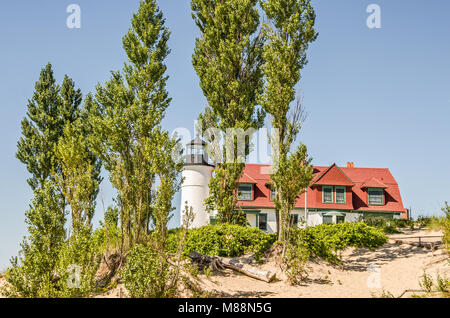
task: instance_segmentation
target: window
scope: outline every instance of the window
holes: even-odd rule
[[[345,221],[345,217],[343,216],[336,216],[336,222],[337,224],[342,223],[346,222]]]
[[[333,187],[331,186],[324,186],[323,189],[323,203],[333,203]]]
[[[371,188],[368,189],[369,205],[383,205],[384,200],[383,195],[383,189]]]
[[[251,184],[239,184],[238,193],[238,200],[248,201],[252,201],[253,199],[252,189],[253,185]]]
[[[323,216],[323,223],[326,224],[333,224],[333,217],[331,216]]]
[[[270,189],[270,199],[272,202],[275,198],[275,190],[271,188]]]
[[[259,218],[258,224],[259,222],[258,226],[260,230],[266,231],[267,229],[267,214],[259,214],[258,220]]]
[[[335,187],[335,195],[336,203],[339,204],[345,204],[346,202],[346,188],[344,187]]]
[[[298,215],[296,214],[292,214],[294,215],[290,215],[290,225],[293,226],[297,226],[298,224]]]
[[[210,225],[216,225],[217,223],[217,221],[216,216],[210,216]]]

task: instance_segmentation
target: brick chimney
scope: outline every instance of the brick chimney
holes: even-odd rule
[[[354,162],[347,162],[347,168],[354,168]]]

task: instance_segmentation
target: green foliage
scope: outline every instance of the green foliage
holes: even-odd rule
[[[387,242],[387,238],[380,230],[362,223],[342,223],[340,224],[324,224],[314,227],[309,227],[305,229],[295,228],[291,228],[291,235],[290,239],[292,244],[296,245],[300,245],[306,249],[309,253],[308,257],[321,257],[328,261],[336,263],[342,262],[337,252],[343,250],[348,247],[353,247],[374,249],[381,246]]]
[[[139,244],[132,249],[128,257],[126,265],[121,274],[124,283],[132,298],[160,298],[172,296],[176,295],[176,286],[170,283],[173,272],[164,253],[161,253],[149,246],[145,246]]]
[[[440,292],[447,295],[447,297],[449,296],[450,292],[450,280],[446,277],[441,276],[438,272],[436,279],[436,289]]]
[[[223,222],[230,223],[235,222],[234,216],[236,212],[237,198],[237,181],[242,174],[245,159],[249,152],[251,137],[255,130],[263,126],[265,115],[263,111],[257,107],[257,98],[263,88],[262,68],[263,59],[262,55],[265,39],[261,31],[261,24],[257,6],[259,0],[192,0],[191,5],[193,18],[201,33],[196,42],[192,62],[200,81],[200,86],[207,101],[208,105],[203,114],[199,115],[200,130],[202,134],[206,132],[206,138],[214,150],[210,155],[216,164],[215,172],[209,184],[210,195],[206,203],[207,210],[217,210],[219,219]],[[248,133],[248,138],[240,141],[229,129],[239,129]],[[223,147],[219,145],[219,141],[221,132],[226,134]],[[241,146],[245,146],[243,151],[237,150]],[[211,135],[210,130],[216,131]]]
[[[188,231],[183,251],[183,255],[187,256],[192,251],[212,256],[233,257],[241,256],[249,252],[256,253],[258,257],[275,242],[276,238],[275,234],[267,234],[257,228],[243,227],[238,225],[222,224],[217,225],[210,225]],[[176,250],[178,237],[177,230],[173,230],[169,233],[168,244],[168,250],[173,253]]]
[[[119,208],[114,206],[109,206],[104,213],[104,222],[100,221],[99,227],[93,232],[92,237],[93,244],[98,247],[101,252],[106,253],[104,252],[116,251],[120,250],[121,246],[122,239],[121,234],[119,223]]]
[[[431,217],[423,216],[419,216],[416,221],[416,225],[417,224],[419,228],[424,228],[430,225],[432,220],[432,218]]]
[[[395,220],[390,220],[386,218],[382,217],[367,217],[363,219],[364,223],[370,226],[375,227],[381,230],[386,234],[396,234],[403,233],[397,229],[399,223]]]
[[[283,257],[283,263],[285,267],[285,273],[287,277],[290,284],[295,285],[300,283],[308,274],[307,269],[307,263],[309,259],[310,254],[308,250],[308,246],[306,245],[306,241],[299,241],[292,244],[287,244],[285,255]]]
[[[75,234],[83,228],[90,226],[95,210],[95,202],[101,180],[100,173],[100,165],[97,159],[89,150],[89,145],[87,141],[86,131],[82,120],[78,119],[76,122],[67,124],[63,131],[63,136],[55,146],[55,157],[61,165],[61,175],[54,173],[54,179],[65,199],[71,209],[72,227]]]
[[[380,295],[377,295],[373,293],[372,296],[374,298],[395,298],[395,296],[389,291],[384,289],[382,290]]]
[[[95,275],[99,267],[101,255],[100,248],[93,239],[91,232],[89,228],[80,228],[77,233],[68,239],[64,244],[58,256],[59,258],[57,266],[57,271],[59,278],[57,285],[58,297],[79,298],[90,297],[96,286]]]
[[[18,142],[16,155],[19,160],[27,166],[27,170],[31,173],[31,177],[27,180],[33,190],[43,186],[44,182],[50,178],[53,169],[60,174],[60,166],[53,151],[56,144],[63,132],[65,125],[74,121],[79,117],[79,107],[81,103],[82,97],[81,91],[75,89],[75,84],[69,77],[65,76],[62,87],[56,84],[51,64],[49,63],[41,71],[39,80],[35,83],[35,91],[31,100],[28,101],[28,109],[27,116],[22,121],[22,136]]]
[[[105,224],[109,225],[113,225],[118,226],[119,224],[119,209],[116,207],[110,206],[106,209],[104,217],[105,223]]]
[[[422,289],[423,289],[427,292],[431,292],[433,287],[433,281],[431,276],[425,272],[424,272],[419,283]]]
[[[186,284],[187,280],[180,272],[182,266],[180,262],[186,238],[187,229],[192,222],[194,218],[192,207],[187,206],[186,202],[182,227],[176,231],[168,231],[165,223],[162,224],[153,231],[152,236],[152,240],[146,245],[139,244],[132,249],[122,272],[122,277],[131,297],[136,298],[161,298],[174,297],[178,295],[177,283],[181,280]],[[175,260],[171,262],[169,259],[171,256],[167,249],[167,235],[170,233],[175,236],[173,250]]]
[[[422,298],[435,297],[439,294],[444,298],[450,298],[450,282],[448,278],[444,276],[441,276],[438,271],[437,273],[435,281],[434,281],[432,276],[424,271],[420,279],[419,284],[423,290],[425,294],[417,295],[413,295],[417,298]]]
[[[395,219],[390,221],[392,225],[398,228],[403,228],[401,229],[408,228],[412,230],[414,229],[414,221],[409,219]]]
[[[306,54],[309,44],[316,40],[317,34],[314,28],[315,22],[315,12],[309,0],[266,0],[261,2],[261,6],[270,22],[265,27],[265,31],[268,41],[264,46],[263,53],[264,62],[263,71],[265,81],[263,93],[260,99],[263,109],[270,115],[272,127],[277,129],[278,135],[271,138],[270,143],[273,149],[272,158],[274,171],[271,175],[272,182],[271,186],[275,193],[274,200],[280,226],[278,239],[287,247],[288,241],[290,214],[298,198],[310,184],[313,174],[305,145],[301,144],[291,154],[291,148],[300,130],[303,113],[300,102],[297,100],[297,106],[290,119],[288,114],[295,97],[295,87],[300,80],[301,76],[300,72],[307,63]]]
[[[102,158],[112,184],[118,190],[118,203],[121,208],[120,223],[123,232],[124,246],[130,247],[139,242],[148,234],[153,206],[154,196],[151,189],[155,186],[157,173],[164,174],[167,178],[167,172],[162,172],[159,163],[164,161],[172,151],[173,142],[160,125],[171,100],[166,89],[167,80],[165,60],[170,51],[167,44],[170,33],[155,0],[142,0],[138,12],[133,15],[130,29],[123,39],[123,47],[128,58],[122,72],[112,72],[112,78],[102,86],[98,85],[96,97],[97,104],[90,119],[95,129],[95,138],[94,142],[96,153]],[[163,157],[157,156],[164,153]]]
[[[155,199],[152,208],[153,212],[152,217],[154,228],[152,235],[153,240],[161,251],[165,251],[165,247],[167,235],[167,225],[172,215],[172,211],[176,209],[173,205],[173,200],[174,196],[180,189],[181,184],[183,180],[179,178],[180,173],[183,167],[183,162],[175,162],[172,157],[172,153],[177,147],[177,141],[170,138],[167,132],[164,133],[160,135],[160,139],[157,144],[161,145],[157,149],[159,153],[153,153],[153,158],[155,158],[154,169],[159,180],[159,184],[155,195]]]
[[[285,244],[289,242],[288,236],[289,232],[291,212],[298,199],[298,196],[305,192],[303,190],[309,186],[313,178],[313,169],[311,166],[311,160],[307,154],[307,149],[305,145],[300,145],[295,152],[288,157],[281,155],[278,162],[278,166],[275,173],[271,174],[271,178],[274,182],[270,185],[275,188],[275,197],[274,199],[276,212],[279,214],[280,230],[277,238]]]
[[[11,286],[5,295],[9,297],[24,297],[29,298],[52,297],[56,297],[57,293],[55,286],[56,267],[58,260],[60,251],[64,243],[65,233],[64,226],[66,218],[61,197],[57,193],[56,187],[49,181],[44,181],[42,189],[36,189],[34,199],[32,204],[25,214],[28,227],[29,236],[22,241],[19,257],[14,257],[11,262],[13,266],[6,272],[6,279]]]

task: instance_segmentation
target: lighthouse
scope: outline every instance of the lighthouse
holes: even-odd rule
[[[181,200],[180,225],[183,224],[184,213],[186,202],[189,207],[192,207],[195,217],[189,228],[196,228],[210,224],[210,216],[205,207],[205,200],[209,195],[209,182],[212,176],[214,166],[208,163],[208,158],[205,149],[206,143],[197,136],[193,140],[186,145],[187,154],[182,172],[182,176],[184,181],[181,187]]]

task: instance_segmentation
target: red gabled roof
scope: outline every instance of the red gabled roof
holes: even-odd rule
[[[307,190],[307,207],[310,209],[334,209],[364,211],[405,212],[406,210],[403,205],[398,185],[388,169],[382,168],[361,168],[339,167],[334,164],[331,166],[314,166],[314,176],[312,184]],[[238,181],[244,183],[254,183],[254,201],[239,201],[239,205],[243,208],[255,209],[260,208],[273,208],[274,204],[270,199],[270,190],[267,184],[270,182],[271,165],[245,164],[243,177]],[[347,187],[347,197],[349,198],[344,205],[336,205],[322,204],[321,185],[341,185]],[[368,200],[367,193],[365,186],[373,186],[385,188],[385,205],[381,206],[369,206],[367,202]],[[295,208],[304,208],[305,204],[305,194],[301,194],[298,199]],[[249,180],[254,180],[254,182],[249,182]]]
[[[246,173],[244,172],[242,176],[239,180],[239,183],[256,184],[257,184],[257,181],[251,177]]]
[[[372,178],[364,183],[361,187],[362,189],[367,188],[381,188],[385,189],[389,187],[388,186],[374,177],[372,177]]]
[[[321,173],[317,175],[317,177],[313,180],[311,185],[328,185],[349,186],[353,186],[354,184],[353,183],[345,173],[335,164],[333,164],[328,168]]]

